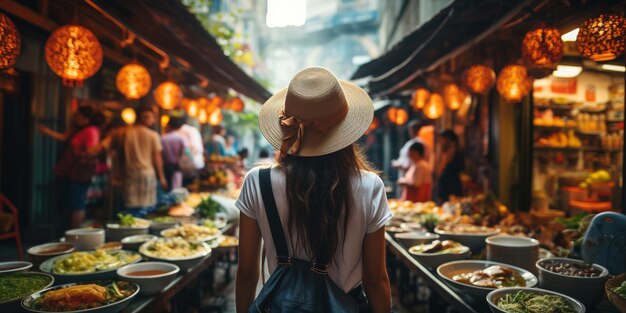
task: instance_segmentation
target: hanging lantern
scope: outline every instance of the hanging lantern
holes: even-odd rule
[[[437,93],[432,93],[427,104],[423,109],[423,112],[426,117],[433,120],[442,117],[445,109],[443,97]]]
[[[204,109],[200,109],[198,115],[198,120],[200,124],[206,124],[208,121],[208,115],[206,110]]]
[[[194,117],[198,116],[199,108],[200,106],[199,101],[193,100],[188,100],[186,104],[187,113],[190,117]]]
[[[175,83],[171,81],[165,81],[156,88],[154,92],[154,98],[161,108],[168,110],[173,109],[181,103],[183,96],[181,88]]]
[[[150,91],[151,83],[151,77],[147,69],[138,63],[131,63],[122,67],[119,71],[116,77],[116,85],[118,90],[127,98],[133,100],[139,99],[146,95]]]
[[[102,64],[103,54],[102,48],[97,38],[91,31],[84,27],[77,25],[67,25],[59,28],[52,33],[48,39],[45,46],[45,58],[52,71],[63,79],[63,84],[67,86],[72,86],[81,85],[83,81],[94,75],[100,68]]]
[[[451,83],[444,87],[443,92],[443,98],[449,109],[454,110],[458,110],[464,102],[467,96],[467,95],[457,84]]]
[[[422,109],[425,105],[427,103],[428,99],[430,96],[430,92],[428,89],[424,88],[419,88],[413,93],[412,106],[416,111]]]
[[[390,107],[387,112],[387,116],[390,122],[394,124],[399,126],[403,125],[408,121],[409,117],[408,113],[405,109],[396,107]]]
[[[220,108],[216,108],[210,115],[208,119],[208,122],[211,126],[215,126],[219,125],[222,121],[223,120],[223,116]]]
[[[497,80],[497,89],[501,96],[507,100],[518,102],[531,91],[532,85],[532,78],[528,77],[526,67],[519,65],[509,65],[502,69],[498,75]]]
[[[234,97],[229,103],[229,109],[235,112],[242,112],[244,109],[245,105],[243,101],[238,97]]]
[[[494,71],[490,67],[483,65],[478,64],[472,66],[465,70],[463,74],[463,82],[466,88],[471,92],[477,94],[483,94],[490,90],[493,86],[496,80],[496,76]]]
[[[0,12],[0,70],[2,70],[13,67],[15,63],[20,52],[21,44],[21,40],[20,35],[17,29],[11,20],[4,14]]]
[[[369,134],[377,128],[379,128],[378,127],[380,123],[378,118],[376,117],[374,117],[370,125],[366,131],[365,134]]]
[[[626,18],[618,14],[602,14],[597,17],[585,21],[581,26],[576,39],[577,49],[581,55],[596,61],[605,61],[614,59],[625,51],[626,33]]]
[[[165,114],[161,116],[160,123],[162,128],[165,128],[168,124],[170,120],[170,116],[166,114]]]
[[[128,125],[133,125],[136,120],[136,113],[134,109],[129,107],[126,107],[128,108],[125,108],[121,111],[120,115],[123,121]]]
[[[563,55],[564,45],[560,32],[555,27],[548,27],[542,26],[527,32],[523,38],[521,51],[522,55],[527,64],[532,65],[532,67],[547,68],[554,70],[557,64]]]

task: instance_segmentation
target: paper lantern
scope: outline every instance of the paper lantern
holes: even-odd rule
[[[235,97],[229,102],[228,107],[231,110],[235,112],[242,112],[244,109],[245,105],[243,101],[238,97]]]
[[[82,82],[95,74],[100,68],[102,64],[103,54],[102,48],[96,36],[87,28],[77,25],[66,25],[55,30],[48,39],[45,46],[45,58],[52,71],[63,79],[63,84],[67,86],[74,86],[82,84]]]
[[[175,83],[171,81],[165,81],[156,88],[154,92],[154,98],[158,105],[165,110],[169,110],[173,109],[181,103],[183,96],[181,88]]]
[[[542,26],[527,32],[524,37],[521,50],[522,56],[526,62],[534,67],[547,68],[554,69],[563,55],[564,45],[560,32],[555,28]]]
[[[467,96],[467,95],[457,84],[451,83],[445,86],[443,90],[443,95],[444,101],[451,110],[458,110],[464,102]]]
[[[396,107],[390,107],[387,112],[387,116],[390,122],[394,124],[399,126],[403,125],[408,121],[409,117],[408,113],[405,109]]]
[[[509,65],[502,69],[498,75],[497,80],[497,89],[501,96],[507,100],[518,102],[531,91],[532,85],[532,78],[528,77],[526,67],[519,65]]]
[[[220,124],[222,122],[223,118],[223,116],[220,108],[217,108],[211,113],[208,119],[208,123],[212,126],[216,126]]]
[[[200,124],[206,124],[208,121],[208,115],[206,109],[200,109],[198,115],[198,120]]]
[[[596,61],[605,61],[614,59],[623,53],[625,48],[626,34],[626,20],[623,15],[615,14],[602,14],[597,17],[585,21],[581,26],[576,39],[577,49],[581,55]]]
[[[442,117],[445,109],[443,97],[437,93],[432,93],[427,104],[423,109],[423,112],[426,117],[433,120]]]
[[[139,99],[146,95],[150,91],[151,83],[151,77],[147,69],[141,65],[136,63],[131,63],[122,67],[119,71],[116,77],[116,85],[118,90],[127,98],[133,100]]]
[[[2,70],[13,67],[19,55],[21,47],[21,40],[20,35],[17,29],[11,20],[4,14],[0,12],[0,70]]]
[[[120,115],[123,121],[128,125],[133,125],[136,120],[136,113],[134,109],[129,107],[127,107],[121,111]]]
[[[430,96],[430,91],[425,88],[418,88],[413,94],[412,102],[412,106],[416,111],[422,109],[425,105],[427,103],[428,99]]]
[[[483,94],[487,92],[492,88],[496,81],[496,76],[494,71],[490,67],[483,65],[478,64],[472,66],[465,70],[463,74],[463,82],[466,88],[472,93],[479,94]]]
[[[168,124],[170,120],[170,116],[165,114],[163,116],[162,114],[160,121],[161,127],[165,128]]]
[[[200,104],[199,101],[193,100],[190,99],[187,103],[186,105],[187,113],[190,117],[194,117],[198,116]]]
[[[379,125],[380,123],[378,118],[376,117],[374,117],[370,125],[366,131],[365,134],[368,134],[375,130]]]

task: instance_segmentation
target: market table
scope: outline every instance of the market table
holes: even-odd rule
[[[395,240],[391,234],[387,233],[385,235],[388,251],[395,256],[411,271],[423,279],[424,283],[443,300],[459,312],[476,313],[491,312],[491,311],[485,299],[477,299],[458,293],[437,276],[436,270],[429,270],[421,264],[413,257],[409,253],[402,245]],[[606,299],[593,308],[587,308],[587,313],[619,313],[615,307]]]

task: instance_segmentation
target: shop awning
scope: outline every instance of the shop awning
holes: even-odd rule
[[[214,38],[206,31],[198,20],[187,9],[180,1],[164,0],[138,1],[120,0],[91,0],[97,5],[124,25],[127,29],[150,42],[170,55],[178,57],[188,63],[195,71],[209,79],[209,84],[213,83],[223,88],[230,88],[253,99],[262,103],[272,95],[268,91],[236,65],[230,58],[226,56]]]
[[[532,0],[455,0],[452,4],[442,10],[429,21],[406,36],[386,53],[368,63],[361,65],[353,75],[351,79],[369,78],[367,88],[371,96],[376,97],[389,95],[406,89],[415,80],[422,75],[433,70],[443,63],[460,54],[483,39],[519,14]]]

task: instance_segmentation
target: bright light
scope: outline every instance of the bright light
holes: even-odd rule
[[[553,71],[552,75],[556,77],[569,78],[575,77],[579,75],[582,71],[582,67],[578,66],[562,65],[558,65],[556,70],[554,71]]]
[[[573,30],[562,35],[561,37],[564,42],[575,42],[578,35],[579,29],[580,28],[577,28]]]
[[[610,71],[622,72],[626,72],[626,68],[625,66],[610,64],[602,64],[601,67],[602,69]]]
[[[306,0],[268,0],[267,5],[266,25],[271,28],[275,27],[298,26],[304,25],[306,20]]]
[[[133,125],[136,119],[136,114],[134,109],[129,107],[127,107],[121,111],[121,117],[124,122],[128,125]]]

